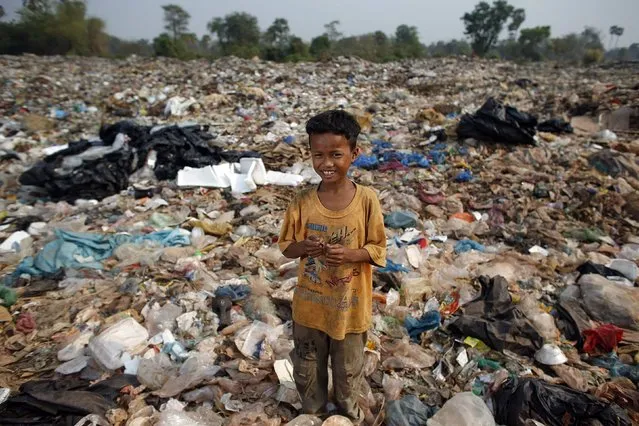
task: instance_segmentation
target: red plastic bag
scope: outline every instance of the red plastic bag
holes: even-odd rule
[[[616,349],[617,345],[623,339],[623,330],[611,324],[604,324],[594,329],[586,330],[583,333],[586,340],[583,347],[584,352],[591,354],[608,353]]]

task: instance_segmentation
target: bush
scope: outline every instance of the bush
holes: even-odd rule
[[[600,49],[587,49],[583,57],[583,64],[586,65],[591,65],[599,63],[603,61],[604,57],[604,51]]]

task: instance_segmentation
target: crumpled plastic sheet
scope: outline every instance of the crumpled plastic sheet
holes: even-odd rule
[[[518,426],[525,426],[528,419],[536,420],[548,426],[563,426],[567,424],[585,424],[584,422],[591,419],[595,419],[606,425],[631,426],[631,421],[623,410],[619,406],[603,402],[588,394],[576,391],[564,386],[553,385],[538,379],[522,379],[512,378],[507,380],[493,396],[495,411],[495,419],[498,424]]]
[[[586,340],[583,346],[583,351],[589,354],[594,354],[598,352],[603,352],[607,353],[616,349],[619,342],[622,340],[624,331],[612,324],[604,324],[594,329],[586,330],[583,333]]]
[[[463,336],[469,336],[479,339],[492,348],[499,351],[507,349],[525,356],[533,356],[536,351],[541,348],[544,342],[543,338],[521,311],[516,308],[508,291],[508,283],[502,276],[497,276],[491,279],[483,275],[479,280],[482,287],[481,293],[476,299],[464,306],[463,314],[456,317],[447,328],[452,331]]]
[[[32,276],[40,276],[54,273],[63,268],[80,269],[84,268],[97,269],[103,269],[101,261],[111,257],[116,247],[126,243],[140,243],[146,241],[154,241],[166,246],[185,246],[190,244],[189,234],[179,229],[164,230],[143,235],[118,234],[110,235],[74,232],[56,229],[55,233],[56,239],[46,244],[36,256],[24,258],[13,274],[6,277],[7,284],[12,284],[21,274],[28,274]]]
[[[428,406],[421,402],[417,396],[413,395],[407,395],[399,400],[389,401],[386,407],[386,415],[385,419],[388,426],[402,426],[425,425],[427,420],[437,411],[435,408]]]

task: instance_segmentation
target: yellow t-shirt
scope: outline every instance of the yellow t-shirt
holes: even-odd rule
[[[293,320],[300,325],[322,331],[335,340],[343,340],[348,333],[363,333],[371,327],[372,305],[372,265],[368,263],[346,264],[333,268],[326,267],[324,255],[317,258],[306,257],[300,260],[297,286],[294,292],[293,303]],[[346,209],[336,211],[325,208],[318,197],[317,188],[308,189],[298,194],[291,203],[286,212],[279,239],[280,250],[284,251],[291,243],[303,241],[314,234],[327,244],[339,244],[352,249],[366,249],[373,263],[378,266],[386,266],[386,242],[382,212],[375,192],[367,187],[356,185],[356,194]]]

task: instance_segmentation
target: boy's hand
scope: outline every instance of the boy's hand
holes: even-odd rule
[[[318,257],[324,254],[324,246],[316,235],[310,235],[307,239],[303,241],[304,251],[307,256],[314,257]]]
[[[351,250],[341,245],[337,244],[333,245],[330,244],[326,246],[326,262],[327,266],[332,267],[336,267],[348,262],[348,255]]]
[[[326,265],[329,267],[335,267],[350,263],[366,263],[370,262],[370,255],[366,249],[350,249],[338,244],[334,245],[326,245]]]

